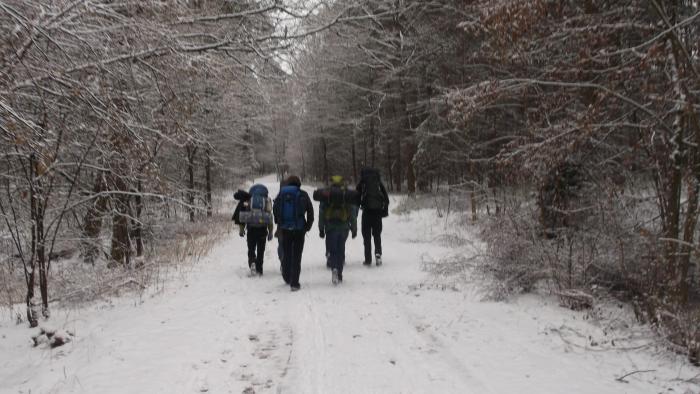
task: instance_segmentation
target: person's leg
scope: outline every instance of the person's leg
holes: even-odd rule
[[[338,269],[338,277],[341,282],[343,279],[343,271],[345,260],[345,247],[348,236],[349,231],[350,230],[347,229],[339,231],[339,234],[336,246],[337,250],[338,257],[338,261],[337,265]]]
[[[293,232],[285,231],[282,239],[283,251],[283,256],[282,273],[285,283],[290,284],[291,282],[291,271],[293,255],[293,249],[294,239],[292,233]]]
[[[325,241],[326,255],[325,253],[326,259],[326,264],[327,268],[332,268],[331,260],[330,256],[331,254],[330,249],[331,251],[331,240],[327,233],[325,239]]]
[[[339,256],[338,255],[338,240],[340,231],[336,229],[331,229],[326,234],[327,244],[327,248],[329,255],[329,259],[330,268],[334,269],[338,269]]]
[[[250,265],[256,261],[256,249],[257,241],[255,232],[250,229],[249,230],[246,237],[248,250],[248,266],[250,269]]]
[[[336,284],[338,269],[337,262],[338,264],[338,252],[337,243],[339,231],[336,229],[329,229],[326,233],[326,243],[328,256],[328,260],[329,266],[332,270],[332,282]]]
[[[375,251],[375,255],[382,256],[382,242],[381,238],[382,228],[382,219],[380,215],[376,215],[373,219],[372,224],[372,232],[374,240]]]
[[[265,248],[266,246],[267,235],[265,231],[262,231],[258,238],[257,245],[256,268],[256,272],[261,275],[263,274],[263,268]]]
[[[372,216],[363,211],[361,222],[361,228],[363,240],[364,248],[364,257],[365,255],[364,263],[371,263],[372,259],[372,255],[371,251],[372,247],[371,242],[372,235],[371,234],[372,227],[370,221],[371,217]]]
[[[281,232],[280,233],[277,238],[278,247],[277,248],[278,258],[280,262],[280,264],[282,264],[284,255],[283,240]]]
[[[291,250],[292,257],[291,261],[292,265],[290,272],[290,285],[293,287],[300,288],[299,277],[300,279],[301,263],[302,257],[305,238],[305,233],[302,231],[295,231],[291,237],[293,238],[292,247],[292,252]]]

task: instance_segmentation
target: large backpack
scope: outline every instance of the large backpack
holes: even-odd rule
[[[349,206],[349,202],[344,201],[341,199],[331,199],[329,198],[326,206],[324,210],[324,219],[329,222],[334,221],[347,222],[350,217],[350,213],[351,207]],[[336,187],[332,187],[329,191],[330,195],[337,194],[344,195],[347,189],[343,188]]]
[[[370,210],[381,210],[385,209],[385,199],[381,189],[381,182],[379,172],[374,169],[363,169],[361,173],[361,180],[364,184],[363,191],[361,198],[363,209]]]
[[[303,230],[305,225],[305,220],[304,216],[305,210],[301,200],[301,191],[298,186],[290,185],[281,188],[278,198],[279,210],[279,227],[284,230]]]
[[[252,185],[249,191],[250,197],[250,206],[251,210],[259,209],[260,210],[265,210],[268,197],[268,189],[264,185],[258,184]]]
[[[272,217],[269,211],[268,202],[268,190],[264,185],[256,184],[251,187],[249,191],[250,198],[248,202],[248,208],[245,212],[240,212],[239,216],[240,222],[244,223],[251,227],[267,227],[272,221]]]

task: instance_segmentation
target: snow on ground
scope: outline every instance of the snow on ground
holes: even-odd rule
[[[449,393],[697,393],[700,387],[683,381],[698,377],[699,370],[688,365],[682,358],[646,348],[622,351],[589,343],[601,329],[582,314],[560,308],[553,301],[529,295],[508,303],[482,302],[476,288],[457,291],[424,285],[435,280],[421,268],[421,261],[437,261],[455,254],[455,250],[435,241],[444,232],[442,223],[428,209],[405,215],[391,215],[384,223],[384,266],[362,267],[362,239],[348,240],[348,256],[343,285],[332,287],[325,265],[323,244],[315,228],[307,237],[302,266],[301,291],[294,293],[281,281],[275,241],[268,245],[263,278],[248,278],[245,241],[233,233],[183,281],[175,281],[165,290],[147,299],[120,298],[79,311],[55,311],[50,323],[75,335],[70,343],[58,348],[32,347],[30,336],[36,332],[3,319],[0,323],[0,393]],[[276,181],[266,178],[273,195],[277,191]],[[625,377],[623,382],[615,380],[629,372],[650,370]]]

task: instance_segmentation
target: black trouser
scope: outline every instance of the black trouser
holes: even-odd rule
[[[364,244],[364,248],[365,262],[372,262],[372,238],[374,239],[375,249],[375,254],[381,255],[382,253],[381,239],[382,225],[382,212],[363,210],[361,228],[362,226],[362,233]]]
[[[326,232],[326,237],[327,241],[326,244],[328,248],[330,266],[338,271],[339,277],[342,281],[342,276],[345,259],[345,245],[348,237],[349,229],[347,228],[343,228],[341,229],[331,229]]]
[[[247,237],[248,255],[248,265],[255,261],[255,268],[257,273],[262,274],[263,272],[263,265],[266,240],[268,234],[267,227],[248,227]]]
[[[301,268],[301,262],[305,238],[305,231],[301,230],[296,230],[292,231],[288,230],[283,230],[282,242],[283,248],[283,279],[293,287],[298,287]]]

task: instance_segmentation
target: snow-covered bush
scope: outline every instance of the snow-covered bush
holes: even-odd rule
[[[517,210],[506,210],[506,214],[488,217],[483,228],[482,236],[487,243],[490,258],[482,266],[483,270],[491,274],[494,280],[494,297],[502,298],[514,293],[527,292],[541,286],[550,291],[560,293],[564,290],[576,290],[593,293],[606,289],[631,299],[644,294],[651,290],[655,284],[650,280],[657,265],[656,244],[651,236],[652,231],[639,225],[649,215],[647,202],[642,199],[622,196],[594,201],[590,199],[578,199],[569,207],[574,214],[563,211],[558,211],[566,220],[566,226],[550,227],[543,224],[551,224],[551,220],[543,223],[540,209],[534,204],[524,204]]]

